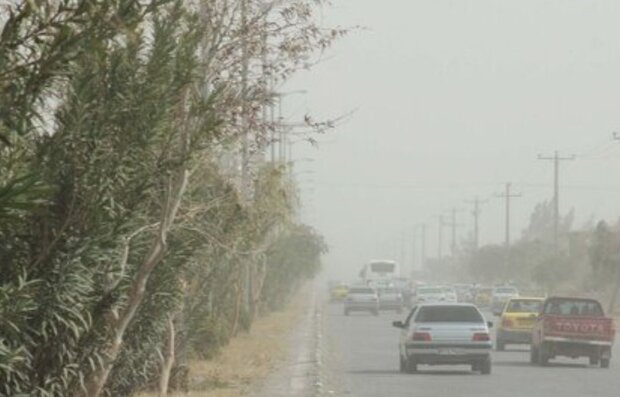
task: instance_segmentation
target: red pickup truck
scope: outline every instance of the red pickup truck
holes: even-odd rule
[[[613,320],[605,315],[600,303],[594,299],[565,297],[550,297],[545,300],[532,332],[531,359],[531,364],[547,365],[550,359],[560,356],[575,358],[582,357],[588,357],[591,365],[599,365],[603,368],[608,368],[610,363],[611,351],[615,336],[615,330]]]

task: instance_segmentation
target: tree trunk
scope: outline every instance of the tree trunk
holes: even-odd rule
[[[175,335],[174,316],[169,314],[168,321],[168,331],[166,347],[162,363],[162,369],[160,377],[159,392],[159,397],[166,397],[168,393],[169,381],[171,372],[175,359]]]
[[[233,316],[233,322],[230,333],[230,337],[234,337],[237,333],[240,317],[241,308],[242,304],[243,290],[240,285],[242,281],[238,279],[235,285],[235,307]]]
[[[103,352],[105,358],[101,366],[90,374],[84,382],[84,388],[75,393],[75,397],[97,397],[101,394],[114,363],[120,351],[125,333],[143,299],[148,279],[154,268],[160,261],[165,253],[166,245],[166,239],[175,218],[188,183],[189,173],[187,169],[183,169],[180,173],[176,189],[170,188],[164,209],[158,235],[146,260],[141,264],[128,292],[128,297],[126,305],[118,317],[114,316],[115,321],[111,321],[108,325],[110,329],[111,339]]]

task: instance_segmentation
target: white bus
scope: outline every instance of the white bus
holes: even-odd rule
[[[376,260],[372,260],[365,264],[360,273],[361,278],[363,279],[364,283],[369,284],[386,283],[395,278],[400,276],[400,267],[396,261],[384,259],[380,259]]]

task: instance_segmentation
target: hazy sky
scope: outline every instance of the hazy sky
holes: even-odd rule
[[[428,223],[428,256],[436,255],[437,223],[434,217],[454,207],[465,210],[458,216],[460,235],[472,232],[471,206],[464,201],[475,196],[491,200],[481,208],[481,243],[501,243],[504,238],[504,202],[493,195],[502,191],[507,181],[524,197],[514,200],[512,233],[515,238],[521,234],[536,203],[552,197],[552,163],[535,159],[540,154],[551,155],[556,148],[564,155],[577,155],[577,160],[561,165],[561,207],[563,212],[575,207],[578,227],[591,217],[614,219],[620,215],[620,142],[611,141],[612,131],[620,131],[620,0],[334,0],[334,6],[324,10],[324,25],[364,26],[336,44],[313,71],[299,75],[285,88],[310,90],[307,95],[286,98],[285,113],[293,119],[309,111],[317,118],[331,118],[356,110],[347,121],[323,138],[318,150],[303,144],[295,145],[296,157],[312,156],[314,163],[298,163],[298,170],[314,170],[314,176],[300,176],[306,205],[304,217],[324,234],[332,250],[325,262],[333,277],[352,279],[360,265],[372,257],[400,257],[400,240],[403,232],[409,241],[415,224]]]

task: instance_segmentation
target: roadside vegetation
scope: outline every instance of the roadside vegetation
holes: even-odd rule
[[[0,2],[0,322],[0,396],[130,396],[143,389],[157,390],[160,395],[189,388],[189,360],[213,356],[234,336],[250,328],[257,316],[282,306],[303,281],[317,273],[325,246],[320,234],[296,221],[297,196],[287,163],[265,161],[263,154],[280,123],[262,116],[278,98],[277,89],[297,70],[311,66],[314,57],[346,32],[318,27],[314,19],[322,1],[194,0],[26,0]],[[305,118],[307,138],[332,126]]]
[[[538,293],[564,293],[587,294],[599,297],[605,301],[609,311],[617,310],[620,286],[620,223],[610,224],[604,221],[590,221],[580,227],[574,227],[574,211],[560,216],[556,246],[553,202],[542,202],[535,207],[531,215],[529,224],[518,239],[511,244],[509,248],[504,245],[486,245],[475,249],[473,239],[464,241],[463,247],[453,258],[445,258],[439,261],[429,261],[435,275],[450,279],[463,279],[489,284],[507,282],[518,283],[524,290],[534,291]]]

